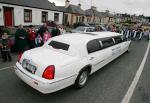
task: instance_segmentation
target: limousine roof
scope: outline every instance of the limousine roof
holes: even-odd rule
[[[76,43],[84,43],[94,39],[108,38],[109,37],[119,36],[123,35],[118,33],[112,32],[92,32],[88,33],[78,33],[66,34],[58,36],[53,38],[53,40],[56,40],[61,41],[65,43],[71,43],[69,44]]]

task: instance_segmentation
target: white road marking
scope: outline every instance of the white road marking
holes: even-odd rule
[[[137,72],[128,90],[121,103],[129,103],[134,91],[137,84],[139,80],[141,75],[144,68],[144,66],[146,62],[148,55],[150,47],[150,40],[146,51],[143,59]]]
[[[8,69],[16,67],[14,66],[8,66],[10,67],[1,68],[0,71],[7,70]]]

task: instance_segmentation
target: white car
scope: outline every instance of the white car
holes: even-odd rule
[[[110,32],[95,32],[91,33],[86,33],[88,34],[82,33],[84,34],[77,33],[66,35],[61,35],[53,38],[48,41],[44,46],[27,51],[22,54],[24,55],[20,55],[16,64],[16,66],[15,71],[19,78],[20,78],[26,83],[37,90],[45,94],[54,92],[72,85],[74,84],[77,88],[81,88],[85,86],[87,82],[88,78],[89,74],[90,75],[118,57],[122,54],[129,50],[129,46],[131,42],[131,41],[123,39],[121,34]]]

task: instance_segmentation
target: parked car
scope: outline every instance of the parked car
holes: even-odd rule
[[[82,26],[78,27],[70,32],[75,33],[81,33],[90,32],[94,32],[95,31],[95,27],[91,27]]]
[[[129,50],[129,46],[131,42],[131,41],[124,39],[123,39],[121,34],[110,32],[92,32],[91,34],[89,33],[82,33],[82,35],[79,34],[81,33],[77,33],[66,35],[61,35],[53,38],[48,41],[44,46],[30,50],[25,52],[21,55],[19,55],[18,61],[16,65],[15,71],[19,78],[23,80],[26,83],[35,89],[45,94],[54,92],[72,85],[75,85],[75,87],[80,88],[84,87],[86,84],[89,76],[101,68],[121,55]]]
[[[91,25],[91,26],[96,28],[94,29],[98,28],[100,32],[101,31],[107,31],[107,30],[104,26],[100,25]]]

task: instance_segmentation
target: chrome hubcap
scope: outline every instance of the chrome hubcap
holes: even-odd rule
[[[85,72],[84,72],[80,75],[79,82],[80,86],[82,86],[86,83],[88,76],[88,74],[86,70]]]

